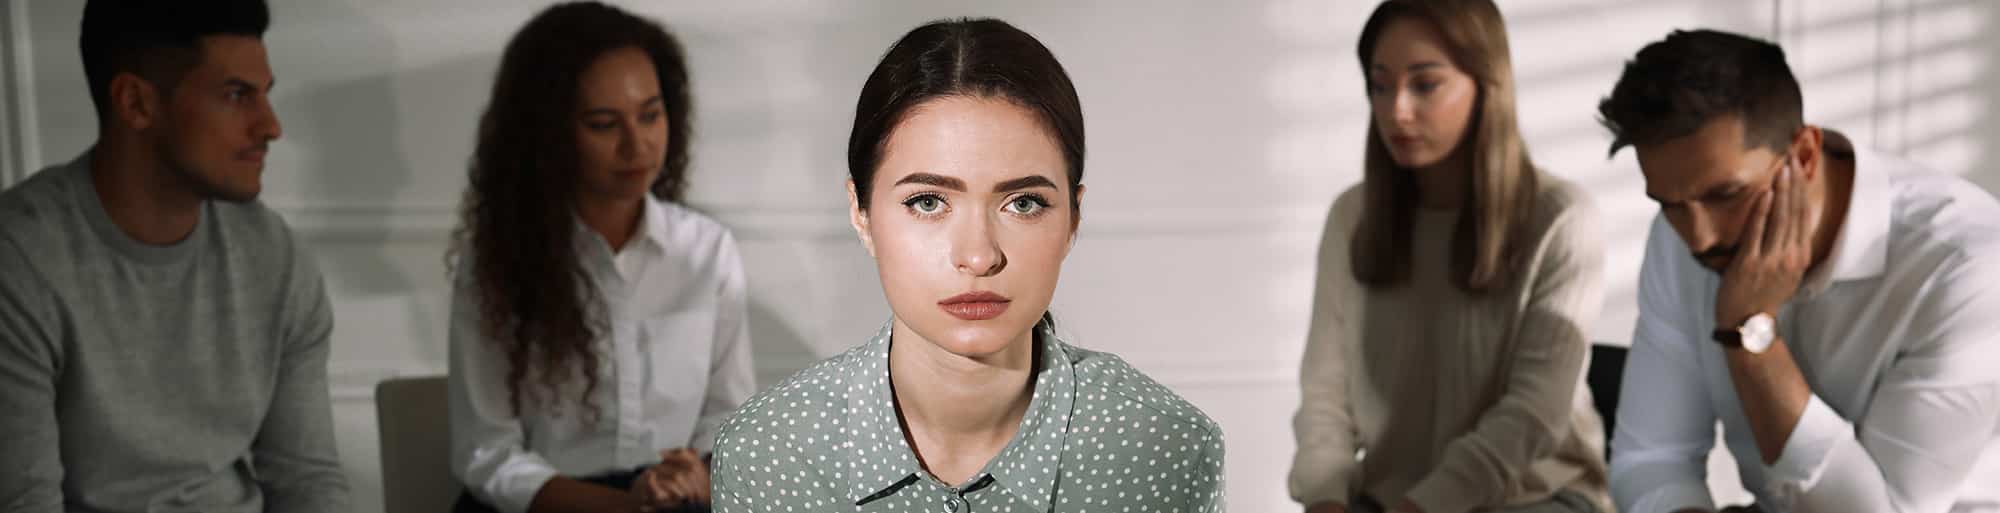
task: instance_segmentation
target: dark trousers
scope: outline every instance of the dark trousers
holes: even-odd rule
[[[1602,513],[1585,496],[1566,490],[1558,492],[1546,501],[1517,506],[1480,510],[1484,513]],[[1379,513],[1388,511],[1388,508],[1364,494],[1350,502],[1349,513]]]
[[[581,481],[627,491],[645,467],[625,472],[615,472],[584,478]],[[452,513],[499,513],[493,507],[479,500],[468,492],[462,492],[452,509]],[[661,513],[710,513],[711,509],[709,504],[701,503],[689,503],[676,508],[661,510]]]

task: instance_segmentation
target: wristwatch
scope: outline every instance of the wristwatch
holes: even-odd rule
[[[1759,354],[1768,349],[1776,337],[1774,320],[1768,313],[1760,313],[1751,317],[1736,329],[1716,329],[1712,335],[1713,339],[1726,347],[1743,349],[1753,354]]]

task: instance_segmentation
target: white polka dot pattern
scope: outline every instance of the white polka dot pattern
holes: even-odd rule
[[[751,398],[721,429],[714,453],[713,506],[718,513],[779,512],[1161,512],[1205,513],[1223,511],[1223,442],[1220,428],[1202,412],[1114,355],[1075,348],[1042,325],[1043,357],[1027,415],[1012,441],[973,479],[959,487],[948,486],[921,470],[897,422],[887,374],[889,333],[886,325],[870,342],[812,366]]]

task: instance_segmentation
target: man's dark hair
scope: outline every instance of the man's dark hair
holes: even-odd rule
[[[152,83],[165,94],[170,94],[185,73],[201,62],[200,38],[218,35],[234,35],[261,38],[269,23],[269,9],[263,0],[90,0],[85,3],[80,40],[80,48],[91,97],[101,118],[109,113],[108,94],[111,81],[118,73],[132,73]]]
[[[1676,31],[1663,40],[1646,45],[1626,66],[1611,94],[1599,103],[1600,123],[1613,133],[1611,155],[1626,146],[1652,144],[1689,135],[1710,121],[1725,116],[1740,116],[1745,126],[1745,147],[1762,147],[1782,152],[1803,125],[1801,91],[1786,61],[1783,50],[1775,44],[1744,36],[1711,30]]]

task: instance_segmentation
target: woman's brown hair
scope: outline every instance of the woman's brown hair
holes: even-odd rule
[[[1464,152],[1470,167],[1469,202],[1460,211],[1452,241],[1450,274],[1459,289],[1478,294],[1501,284],[1509,274],[1520,233],[1533,211],[1538,176],[1520,135],[1515,110],[1514,79],[1504,21],[1491,0],[1388,0],[1379,5],[1365,24],[1357,50],[1363,73],[1367,73],[1383,32],[1393,20],[1412,19],[1430,23],[1444,39],[1455,65],[1478,83],[1479,95],[1467,136],[1452,153]],[[1389,155],[1382,133],[1371,116],[1364,159],[1363,208],[1351,245],[1352,271],[1357,281],[1371,287],[1389,287],[1403,282],[1410,275],[1411,232],[1419,193],[1412,170],[1396,165]]]
[[[518,414],[527,406],[546,406],[561,415],[565,386],[581,383],[581,396],[574,398],[592,420],[599,411],[585,400],[596,391],[600,356],[592,345],[605,328],[602,300],[583,269],[575,245],[579,152],[575,134],[581,76],[599,57],[622,48],[637,48],[647,54],[658,76],[669,134],[663,166],[650,190],[663,201],[679,201],[686,182],[691,101],[686,64],[679,43],[659,24],[597,2],[575,2],[552,6],[531,19],[504,49],[488,106],[481,118],[460,219],[448,257],[454,273],[468,273],[480,320],[480,335],[505,354],[510,405]]]

